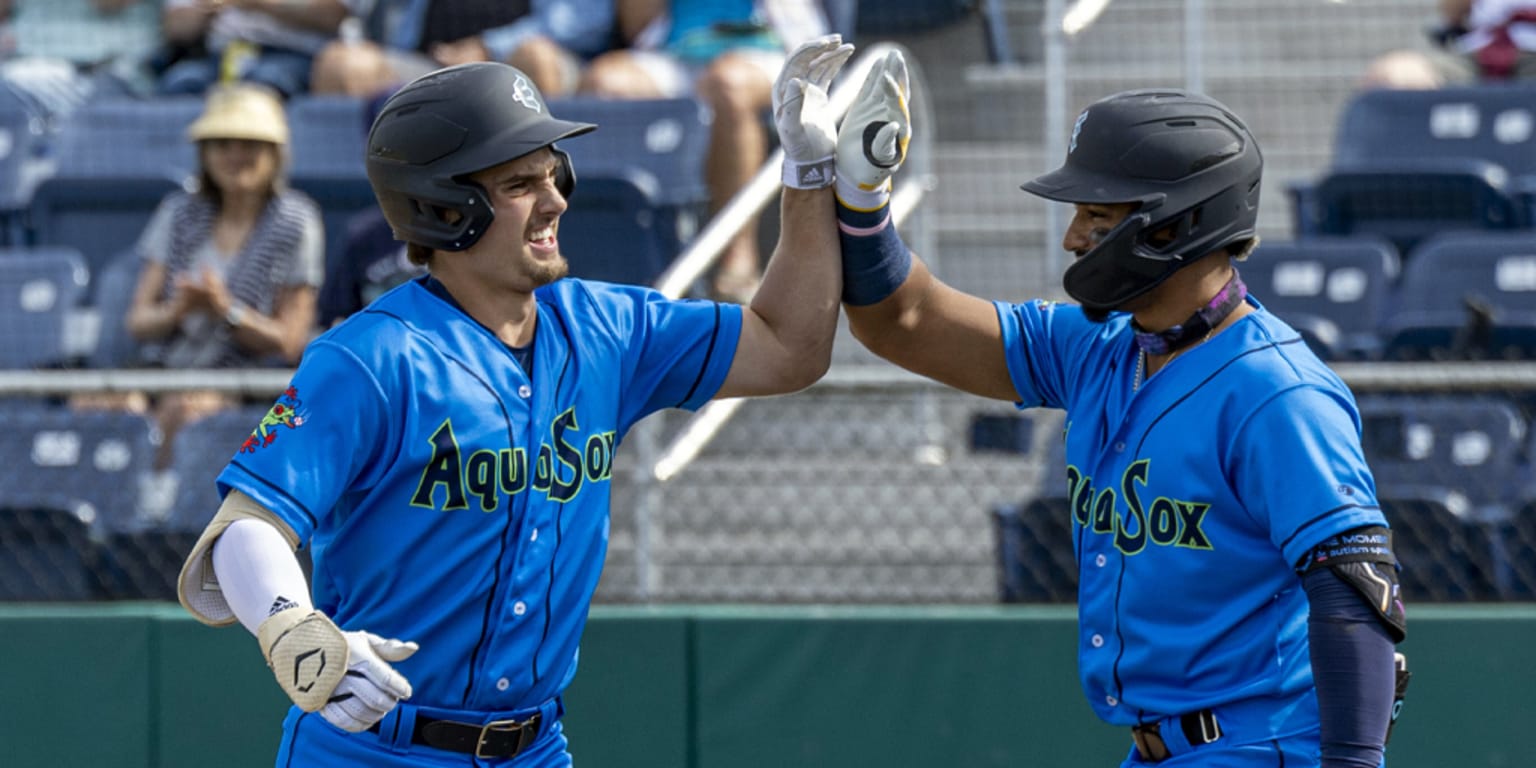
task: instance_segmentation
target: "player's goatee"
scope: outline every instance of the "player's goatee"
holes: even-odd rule
[[[546,285],[564,278],[569,275],[569,263],[563,256],[557,256],[547,261],[537,262],[531,266],[530,277],[535,287]]]

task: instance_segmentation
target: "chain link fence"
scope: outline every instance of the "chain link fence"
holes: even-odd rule
[[[1026,412],[893,375],[848,376],[849,371],[889,371],[843,332],[838,341],[834,376],[804,394],[745,402],[698,453],[658,480],[657,460],[694,423],[688,413],[659,413],[628,436],[618,458],[608,563],[598,596],[600,601],[883,602],[1072,602],[1075,592],[1071,522],[1065,505],[1057,412]],[[1193,85],[1224,101],[1249,122],[1266,152],[1261,235],[1277,241],[1294,237],[1291,185],[1316,179],[1329,166],[1338,117],[1373,57],[1388,50],[1419,45],[1434,17],[1434,3],[1396,0],[1138,0],[1107,3],[1093,22],[1068,36],[1060,17],[1093,4],[1052,0],[975,2],[907,26],[893,15],[878,36],[905,45],[922,66],[934,122],[931,164],[937,187],[923,202],[926,257],[946,282],[978,295],[1007,300],[1059,296],[1061,213],[1018,190],[1021,181],[1056,166],[1076,110],[1096,98],[1130,87]],[[71,387],[14,387],[0,407],[0,600],[172,599],[180,561],[217,503],[211,478],[251,431],[281,387],[281,381],[228,387],[245,396],[244,405],[184,430],[172,471],[151,469],[162,438],[144,414],[87,412],[70,406]],[[1345,375],[1361,400],[1367,448],[1405,565],[1409,598],[1424,601],[1529,600],[1536,594],[1536,534],[1530,429],[1536,373],[1498,363],[1448,362],[1415,366],[1352,362]],[[120,386],[104,378],[81,391]]]

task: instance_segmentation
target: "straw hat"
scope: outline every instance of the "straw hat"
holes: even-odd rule
[[[286,146],[289,139],[289,130],[282,102],[273,91],[261,86],[245,83],[218,86],[208,92],[204,113],[188,127],[188,137],[193,142],[211,139],[238,139],[260,141]]]

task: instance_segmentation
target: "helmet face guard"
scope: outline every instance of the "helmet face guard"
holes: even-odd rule
[[[1067,293],[1089,310],[1109,312],[1157,287],[1177,270],[1214,251],[1254,237],[1262,164],[1260,150],[1245,125],[1220,103],[1201,95],[1169,90],[1144,90],[1119,93],[1091,105],[1077,118],[1065,165],[1024,184],[1022,188],[1047,199],[1078,204],[1139,204],[1137,208],[1067,269],[1062,282]]]
[[[567,199],[574,191],[576,177],[569,156],[555,146],[554,142],[594,130],[596,125],[554,119],[532,81],[523,72],[504,64],[484,62],[446,68],[417,78],[388,99],[373,124],[368,138],[367,172],[381,208],[397,239],[444,251],[462,251],[475,245],[496,216],[485,191],[468,176],[548,147],[557,158],[556,185]]]

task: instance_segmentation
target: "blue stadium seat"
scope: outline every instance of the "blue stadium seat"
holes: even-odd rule
[[[368,129],[365,100],[341,96],[295,95],[286,105],[291,135],[291,169],[294,176],[347,177],[366,179],[364,162]]]
[[[127,599],[175,600],[178,575],[188,553],[221,503],[214,481],[265,412],[266,408],[240,407],[215,413],[185,426],[175,437],[170,471],[175,479],[175,493],[171,504],[150,524],[112,531],[106,539],[114,567],[110,583],[114,598]]]
[[[998,564],[999,599],[1006,603],[1072,602],[1077,594],[1077,569],[1074,552],[1076,530],[1067,492],[1065,446],[1058,429],[1043,436],[1044,454],[1041,458],[1041,479],[1034,493],[1020,502],[995,506],[991,511]],[[972,449],[987,450],[1034,442],[1034,435],[1042,426],[1025,415],[1021,424],[1005,426],[1000,420],[972,420]]]
[[[88,526],[70,511],[42,506],[17,507],[0,504],[0,602],[50,602],[99,600],[106,596],[100,572],[100,550],[90,535]]]
[[[143,262],[136,249],[129,248],[112,257],[106,265],[93,276],[91,290],[92,298],[91,305],[97,319],[97,330],[95,343],[87,357],[87,366],[98,369],[132,367],[138,362],[138,342],[126,330],[126,316],[132,304]]]
[[[29,216],[30,241],[37,246],[65,246],[79,250],[91,275],[105,268],[115,254],[137,241],[164,196],[181,188],[180,182],[170,177],[93,177],[55,176],[44,180],[35,190]]]
[[[89,277],[79,253],[67,248],[0,249],[0,322],[6,330],[6,340],[0,347],[0,369],[23,369],[64,363],[69,355],[68,331],[70,319],[85,293]]]
[[[268,411],[269,403],[258,406],[242,406],[217,412],[189,424],[177,433],[172,449],[171,470],[177,479],[175,500],[161,528],[176,531],[199,533],[219,507],[221,500],[216,488],[215,479],[235,455]]]
[[[1471,86],[1429,90],[1369,90],[1354,96],[1342,113],[1336,134],[1333,165],[1318,184],[1295,186],[1296,230],[1300,235],[1374,232],[1391,238],[1405,256],[1422,238],[1447,229],[1507,229],[1531,226],[1536,208],[1531,177],[1536,176],[1536,134],[1531,130],[1536,88],[1524,84]]]
[[[1310,190],[1298,190],[1296,232],[1302,236],[1348,236],[1368,234],[1388,238],[1399,252],[1412,257],[1411,251],[1423,240],[1445,230],[1464,229],[1507,230],[1530,226],[1525,204],[1513,192],[1507,171],[1488,162],[1438,158],[1414,162],[1384,161],[1331,169]]]
[[[44,121],[28,101],[5,83],[0,82],[0,244],[13,245],[23,242],[23,213],[30,200],[31,192],[47,163],[42,155],[46,142]]]
[[[143,525],[139,505],[140,482],[150,469],[160,438],[158,430],[144,415],[118,411],[77,411],[54,405],[31,409],[11,408],[0,409],[0,433],[7,435],[0,443],[0,466],[6,467],[6,481],[0,489],[0,506],[27,508],[41,507],[67,510],[96,531],[111,531]]]
[[[1452,232],[1430,239],[1408,259],[1396,296],[1394,309],[1384,320],[1385,356],[1392,359],[1529,359],[1536,356],[1536,232],[1489,233],[1485,232]]]
[[[1249,290],[1265,307],[1297,329],[1322,359],[1374,359],[1381,355],[1380,321],[1386,315],[1399,268],[1399,257],[1388,241],[1372,237],[1352,238],[1318,238],[1299,241],[1264,241],[1238,269]]]
[[[292,187],[309,195],[320,208],[325,236],[325,257],[327,262],[340,257],[345,248],[350,220],[361,211],[377,207],[377,201],[366,175],[296,175],[290,178]]]
[[[1497,590],[1497,553],[1490,539],[1490,530],[1510,521],[1525,471],[1521,458],[1527,424],[1510,401],[1488,396],[1443,395],[1439,396],[1377,395],[1360,398],[1364,449],[1376,481],[1378,497],[1394,531],[1395,547],[1404,569],[1403,589],[1411,599],[1488,600]]]
[[[573,203],[562,216],[558,235],[562,254],[568,259],[572,276],[588,279],[643,285],[653,284],[678,253],[680,247],[664,213],[660,212],[655,202],[653,178],[632,170],[589,173],[578,171],[578,186]]]
[[[570,211],[579,214],[598,214],[593,208],[607,208],[603,215],[628,216],[626,210],[611,208],[628,197],[608,189],[590,190],[587,179],[620,177],[631,180],[648,198],[653,220],[646,227],[669,263],[696,232],[708,206],[708,192],[704,184],[703,167],[709,140],[709,118],[699,101],[687,97],[649,100],[610,100],[591,98],[570,98],[551,102],[550,110],[563,119],[596,123],[600,129],[561,143],[559,147],[571,155],[578,182]],[[562,224],[561,236],[564,241],[568,229]]]
[[[79,178],[169,178],[179,180],[193,174],[197,166],[196,149],[187,136],[186,129],[202,112],[205,103],[200,96],[142,98],[123,97],[94,99],[82,105],[60,127],[57,142],[57,175]]]
[[[1536,114],[1536,85],[1518,83],[1459,86],[1428,90],[1382,89],[1363,91],[1353,97],[1342,112],[1335,137],[1334,165],[1345,166],[1388,160],[1414,163],[1426,158],[1462,158],[1485,161],[1503,167],[1512,177],[1536,173],[1536,131],[1531,130]]]

